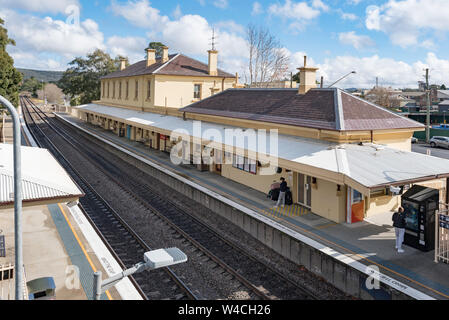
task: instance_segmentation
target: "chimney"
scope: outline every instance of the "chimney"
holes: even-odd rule
[[[126,62],[127,60],[123,58],[121,59],[120,60],[120,71],[122,71],[126,69]]]
[[[208,51],[209,55],[208,68],[209,75],[213,76],[217,76],[218,74],[218,68],[217,70],[218,64],[218,51],[214,50],[210,50]]]
[[[165,46],[163,46],[162,49],[163,50],[162,57],[162,63],[164,63],[168,61],[169,60],[169,56],[168,51],[169,48]]]
[[[300,72],[300,76],[299,74],[300,80],[299,89],[298,93],[300,94],[304,94],[308,92],[311,88],[316,88],[316,72],[319,68],[307,67],[307,56],[304,56],[304,66],[298,69]]]
[[[148,48],[146,49],[147,53],[147,68],[155,63],[156,63],[156,50],[154,49]]]

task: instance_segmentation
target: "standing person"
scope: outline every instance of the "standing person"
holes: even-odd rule
[[[282,200],[282,207],[286,206],[285,205],[285,198],[287,190],[287,184],[285,180],[286,179],[282,177],[280,178],[281,182],[280,187],[280,191],[278,199],[276,206],[277,208],[281,202]]]
[[[395,247],[398,251],[398,253],[403,253],[404,251],[402,248],[402,244],[404,240],[405,228],[406,224],[404,208],[403,207],[399,207],[397,212],[394,213],[392,218],[393,222],[393,226],[395,227],[396,241],[396,247]]]

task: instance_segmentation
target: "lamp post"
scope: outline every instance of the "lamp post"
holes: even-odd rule
[[[4,105],[10,112],[13,120],[13,146],[14,168],[14,220],[15,232],[14,230],[15,238],[15,300],[23,300],[23,262],[22,239],[22,194],[21,181],[22,183],[21,174],[21,140],[19,116],[14,106],[6,99],[0,95],[0,103]]]
[[[327,88],[330,88],[335,85],[335,84],[339,82],[348,76],[352,74],[356,74],[356,71],[352,71],[350,72],[333,83]]]
[[[187,257],[179,248],[170,248],[168,249],[160,249],[147,252],[144,255],[144,262],[140,262],[128,269],[123,271],[122,272],[107,279],[103,280],[101,271],[94,272],[93,293],[94,300],[100,300],[101,294],[115,285],[123,279],[133,274],[142,272],[146,270],[152,270],[177,264],[187,262]]]

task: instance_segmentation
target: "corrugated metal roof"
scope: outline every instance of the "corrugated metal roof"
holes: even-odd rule
[[[53,199],[70,198],[82,196],[83,192],[79,189],[66,172],[46,149],[26,147],[21,147],[22,155],[22,189],[23,201],[37,201]],[[14,202],[14,186],[13,163],[13,146],[9,144],[0,144],[0,206]]]
[[[361,145],[355,144],[341,144],[320,140],[287,135],[279,135],[277,152],[279,158],[347,176],[365,187],[371,188],[381,185],[386,185],[404,181],[449,174],[449,160],[411,152],[402,151],[395,149],[368,144]],[[193,130],[194,120],[184,120],[178,117],[147,113],[121,108],[92,104],[76,107],[84,111],[91,111],[102,115],[126,120],[128,123],[141,126],[148,126],[170,131],[179,130],[189,132],[192,137],[204,138],[202,134],[208,130],[213,130],[220,133],[224,139],[226,129],[235,129],[235,127],[206,122],[201,122],[201,131]],[[207,137],[216,142],[221,142],[216,135]],[[248,150],[257,151],[256,146],[247,146]],[[269,138],[266,145],[266,150],[270,150]]]

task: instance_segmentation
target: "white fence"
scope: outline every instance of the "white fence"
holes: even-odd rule
[[[449,205],[444,203],[445,209],[440,211],[436,216],[435,223],[435,261],[436,263],[440,262],[449,263]]]
[[[15,272],[14,265],[10,263],[4,265],[0,265],[0,300],[15,300]],[[23,300],[28,300],[28,291],[26,283],[26,277],[24,269],[23,282]]]

